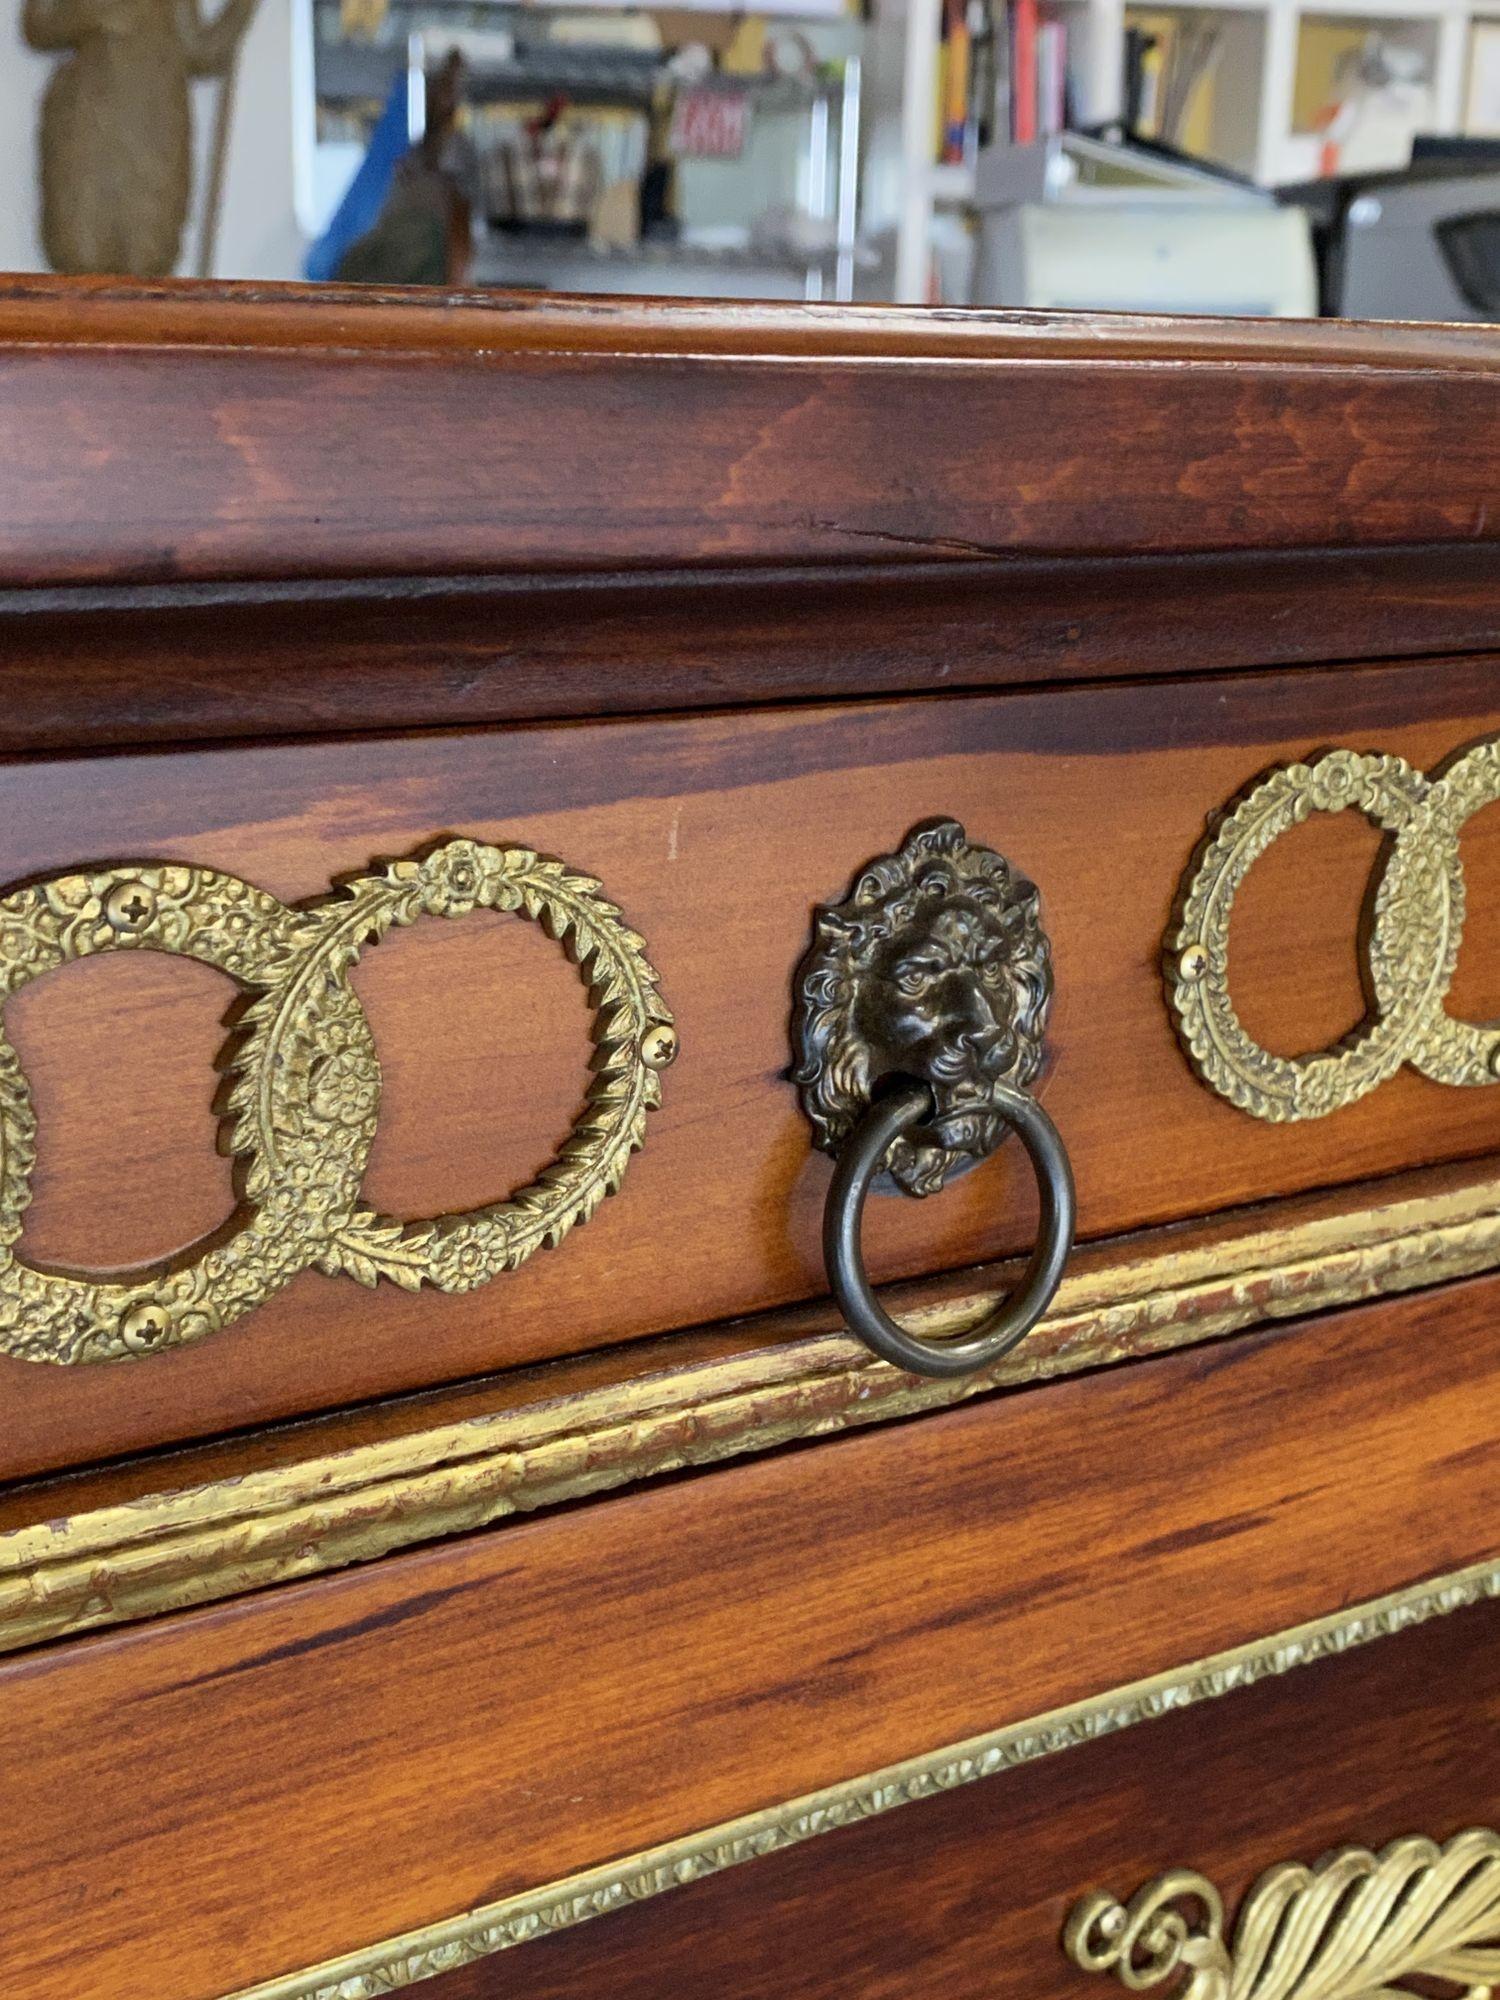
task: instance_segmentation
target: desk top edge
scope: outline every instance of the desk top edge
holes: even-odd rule
[[[748,360],[800,357],[817,360],[1177,362],[1296,365],[1325,369],[1500,369],[1500,330],[1485,325],[1190,317],[1085,312],[542,295],[428,289],[187,280],[142,281],[21,275],[0,280],[0,345],[335,349],[496,357],[532,354],[707,355]]]

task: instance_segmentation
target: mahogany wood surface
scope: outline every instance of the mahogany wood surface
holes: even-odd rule
[[[0,1485],[0,1537],[38,1525],[241,1482],[275,1469],[290,1469],[464,1425],[479,1429],[512,1413],[550,1412],[556,1433],[566,1434],[589,1422],[591,1398],[615,1389],[665,1389],[696,1377],[701,1392],[714,1394],[726,1366],[760,1353],[769,1363],[758,1379],[826,1381],[825,1368],[841,1376],[847,1357],[864,1355],[846,1332],[835,1301],[824,1297],[757,1315],[646,1338],[198,1442]],[[1269,1220],[1279,1233],[1348,1222],[1381,1210],[1491,1189],[1493,1164],[1481,1157],[1232,1210],[1075,1248],[1068,1273],[1102,1290],[1123,1270],[1156,1258],[1198,1259],[1209,1249],[1230,1252],[1238,1239],[1262,1237]],[[898,1282],[883,1289],[884,1304],[899,1318],[913,1317],[988,1289],[1003,1290],[1021,1275],[1021,1258]],[[680,1471],[639,1456],[639,1439],[626,1433],[618,1442],[636,1480]],[[741,1412],[747,1449],[762,1450],[763,1405],[750,1404]],[[1142,1326],[1133,1342],[1122,1335],[1114,1352],[1122,1360],[1150,1352],[1157,1328]],[[1254,1291],[1274,1282],[1268,1268],[1279,1252],[1251,1261]],[[807,1415],[814,1434],[831,1413],[816,1400]],[[1031,1354],[1057,1336],[1028,1335]],[[704,1464],[718,1453],[707,1448],[689,1459]],[[1311,1306],[1278,1317],[1306,1317]],[[724,1442],[722,1426],[715,1426],[714,1445]]]
[[[1464,547],[1028,560],[1001,558],[610,575],[0,590],[0,753],[653,712],[912,693],[952,693],[998,686],[1487,651],[1496,642],[1500,549],[1483,542]]]
[[[1272,363],[1334,372],[1377,366],[1390,371],[1488,372],[1496,364],[1494,330],[1482,324],[1267,320],[1049,310],[931,310],[897,306],[540,294],[263,282],[213,282],[10,274],[0,286],[0,338],[17,346],[339,352],[361,342],[376,353],[437,358],[447,354],[713,355],[753,359],[825,357],[890,361],[923,351],[937,358],[1111,360],[1129,356],[1168,363],[1218,365]]]
[[[1491,330],[656,302],[16,279],[0,286],[0,392],[8,446],[0,472],[0,752],[642,711],[1461,651],[1493,645],[1499,552],[1490,502],[1500,344]]]
[[[1102,1886],[1124,1899],[1169,1867],[1192,1866],[1221,1888],[1230,1918],[1262,1869],[1354,1844],[1375,1850],[1413,1832],[1440,1840],[1500,1816],[1500,1777],[1491,1748],[1500,1736],[1500,1606],[1490,1603],[1258,1686],[815,1840],[432,1981],[431,2000],[784,2000],[977,2000],[1099,2000],[1119,1987],[1080,1973],[1060,1948],[1065,1921],[1081,1893]]]
[[[0,584],[478,573],[1062,554],[1467,544],[1500,540],[1491,473],[1500,433],[1500,343],[1489,328],[1287,327],[1047,314],[937,314],[888,309],[501,300],[262,287],[176,287],[10,280],[0,300],[0,397],[8,422],[0,474]]]
[[[983,1402],[531,1519],[344,1575],[17,1657],[0,1671],[0,1963],[25,2000],[203,2000],[470,1907],[1481,1560],[1493,1550],[1500,1395],[1500,1278],[1485,1278]]]
[[[409,1294],[306,1273],[251,1317],[196,1347],[106,1370],[0,1362],[0,1476],[14,1476],[396,1392],[825,1293],[818,1230],[828,1175],[785,1079],[792,980],[816,902],[841,897],[855,870],[933,812],[953,813],[1040,884],[1058,977],[1043,1095],[1075,1162],[1086,1237],[1492,1149],[1500,1140],[1500,1092],[1455,1092],[1405,1072],[1335,1117],[1277,1128],[1254,1121],[1198,1084],[1175,1040],[1158,962],[1179,880],[1210,815],[1268,766],[1336,742],[1403,753],[1426,771],[1500,722],[1495,668],[1479,660],[890,704],[11,763],[3,772],[0,879],[15,882],[108,856],[184,859],[235,872],[290,901],[450,831],[526,841],[600,877],[645,938],[681,1027],[683,1050],[622,1193],[561,1246],[467,1298]],[[59,972],[11,997],[5,1018],[39,1108],[38,1160],[22,1251],[40,1260],[98,1268],[166,1255],[222,1223],[233,1203],[228,1162],[214,1152],[211,1108],[229,984],[208,969],[146,954],[116,954]],[[583,1088],[587,1019],[579,981],[536,926],[489,916],[422,924],[387,940],[357,970],[385,1067],[385,1098],[365,1196],[393,1214],[421,1214],[492,1199],[541,1165],[564,1134]],[[1236,998],[1250,1030],[1286,1054],[1338,1038],[1362,1011],[1356,936],[1379,839],[1362,819],[1349,814],[1296,830],[1258,864],[1244,890],[1233,937]],[[937,1200],[874,1202],[866,1231],[868,1263],[881,1279],[968,1265],[1027,1245],[1035,1222],[1030,1173],[1013,1146]],[[1500,950],[1500,808],[1486,808],[1464,834],[1472,918],[1452,1005],[1475,1019],[1495,1012]]]
[[[111,1369],[0,1364],[0,1482],[93,1467],[4,1497],[0,1525],[286,1463],[319,1439],[374,1442],[417,1420],[513,1405],[829,1325],[817,1234],[827,1179],[786,1079],[791,988],[813,910],[922,817],[951,812],[1039,882],[1058,975],[1043,1096],[1073,1155],[1088,1245],[1263,1204],[1263,1217],[1392,1175],[1474,1173],[1500,1143],[1500,1092],[1445,1090],[1407,1072],[1327,1121],[1262,1126],[1197,1084],[1171,1030],[1159,958],[1181,876],[1212,814],[1268,767],[1335,745],[1400,753],[1427,772],[1500,724],[1500,334],[1486,330],[573,300],[0,279],[0,888],[105,859],[184,859],[237,873],[291,902],[451,832],[525,841],[599,878],[647,942],[684,1043],[624,1192],[562,1246],[465,1299],[304,1276],[254,1316],[196,1347]],[[334,1575],[12,1656],[0,1668],[0,1981],[21,2000],[202,2000],[1494,1556],[1500,1274],[1038,1386],[553,1509]],[[831,1838],[433,1985],[434,2000],[784,2000],[1062,2000],[1085,1989],[1057,1948],[1071,1897],[1191,1863],[1235,1897],[1262,1866],[1338,1842],[1495,1821],[1496,1606]],[[24,1254],[68,1267],[111,1268],[178,1253],[231,1215],[232,1172],[213,1142],[228,983],[201,966],[124,952],[51,975],[5,1005],[41,1122]],[[589,1055],[581,984],[534,925],[475,915],[393,934],[357,970],[386,1079],[366,1199],[403,1216],[486,1202],[535,1171],[567,1131]],[[1233,923],[1234,994],[1248,1028],[1279,1054],[1332,1042],[1362,1014],[1357,941],[1381,841],[1352,814],[1302,826],[1255,866]],[[908,1299],[1029,1243],[1035,1203],[1014,1145],[937,1202],[872,1202],[866,1257]],[[1500,805],[1464,831],[1469,920],[1451,1008],[1473,1020],[1500,1015]]]

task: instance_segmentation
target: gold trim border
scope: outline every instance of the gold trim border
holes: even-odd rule
[[[1353,1649],[1488,1599],[1500,1599],[1500,1558],[1495,1558],[1077,1703],[748,1815],[396,1937],[315,1967],[237,1991],[225,2000],[374,2000],[547,1934],[559,1932],[926,1797],[955,1789]]]
[[[0,1533],[0,1654],[96,1628],[174,1611],[361,1562],[539,1508],[812,1436],[905,1417],[982,1394],[1167,1351],[1254,1326],[1478,1274],[1500,1265],[1500,1178],[1252,1230],[1192,1248],[1162,1246],[1069,1275],[1048,1315],[1021,1348],[993,1368],[956,1382],[919,1381],[875,1359],[845,1335],[811,1336],[457,1421],[252,1472],[67,1515],[64,1482],[50,1497],[47,1520]],[[990,1289],[907,1314],[920,1338],[941,1338],[964,1331],[990,1311],[998,1294]]]

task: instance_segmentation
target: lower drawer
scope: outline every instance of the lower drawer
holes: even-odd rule
[[[713,1895],[770,1899],[725,1989],[761,1963],[782,1992],[802,1953],[782,1916],[845,1840],[821,1829],[890,1805],[871,1852],[918,1857],[928,1825],[1003,1826],[1026,1798],[1021,1840],[975,1833],[974,1871],[952,1889],[974,1918],[944,1918],[938,1894],[885,1918],[852,1869],[849,1957],[886,1950],[902,1922],[957,1950],[969,1924],[1037,1925],[1049,1980],[1065,1899],[1098,1882],[1124,1893],[1178,1861],[1222,1879],[1332,1841],[1453,1827],[1487,1815],[1488,1739],[1471,1733],[1467,1793],[1395,1789],[1410,1776],[1393,1733],[1388,1765],[1362,1769],[1400,1704],[1353,1693],[1317,1705],[1311,1690],[1346,1673],[1354,1690],[1409,1642],[1376,1637],[1500,1590],[1495,1545],[1500,1276],[1491,1275],[837,1437],[547,1512],[348,1571],[16,1655],[0,1666],[0,1954],[7,2000],[365,2000],[523,1937],[495,1960],[506,1981],[532,1977],[536,1934],[650,1891],[639,1922],[677,1924],[681,1877],[801,1839],[795,1854],[731,1869]],[[1127,1717],[1117,1772],[1140,1832],[1112,1847],[1130,1815],[1086,1784],[1095,1732]],[[1301,1769],[1308,1789],[1234,1843],[1226,1830]],[[633,1915],[581,1930],[578,1950],[627,1950]],[[1419,1666],[1411,1699],[1453,1705],[1454,1675]],[[1242,1736],[1261,1701],[1283,1702],[1287,1724]],[[1283,1695],[1244,1693],[1246,1679],[1292,1666]],[[1350,1732],[1344,1768],[1325,1743],[1327,1715]],[[897,1804],[991,1772],[943,1804]],[[808,1935],[825,1950],[841,1928],[812,1913]],[[730,1944],[704,1919],[703,1963]],[[1392,1813],[1367,1817],[1388,1767]]]
[[[1500,1826],[1500,1603],[1491,1601],[1287,1675],[840,1830],[599,1920],[440,1976],[418,1990],[443,2000],[786,2000],[1119,2000],[1114,1977],[1079,1970],[1062,1946],[1068,1918],[1087,1892],[1102,1887],[1126,1899],[1171,1868],[1199,1870],[1224,1898],[1226,1943],[1235,1946],[1234,1915],[1264,1871],[1351,1845],[1375,1849],[1414,1833],[1445,1843],[1464,1829]],[[1371,1923],[1365,1956],[1336,1975],[1325,1948],[1300,1978],[1262,1990],[1339,2000],[1401,1982],[1433,1963],[1439,1942],[1487,1943],[1500,1970],[1500,1838],[1465,1884],[1470,1916],[1443,1902],[1441,1872],[1424,1880],[1418,1856],[1409,1894],[1428,1897],[1434,1913],[1422,1945],[1401,1945],[1389,1924]],[[1348,1941],[1352,1905],[1317,1890],[1306,1906],[1307,1939]],[[1178,1905],[1201,1939],[1207,1914],[1189,1898]]]

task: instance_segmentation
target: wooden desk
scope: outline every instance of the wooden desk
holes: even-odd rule
[[[16,281],[0,304],[0,992],[0,1718],[0,1959],[17,2000],[363,2000],[427,1980],[435,1999],[1102,1996],[1122,1939],[1174,1977],[1173,1930],[1078,1906],[1188,1867],[1222,1893],[1171,1883],[1199,2000],[1241,1994],[1255,1878],[1325,1851],[1497,1826],[1497,1490],[1500,991],[1499,338],[1481,329],[1171,322]],[[934,816],[1010,864],[952,962],[968,1051],[999,1074],[1014,1003],[974,997],[1029,880],[1051,967],[1029,1093],[1061,1134],[1077,1189],[1077,1242],[1041,1324],[985,1369],[948,1378],[902,1373],[851,1338],[829,1296],[820,1228],[831,1175],[794,1077],[816,914],[850,898]],[[863,1249],[886,1306],[926,1341],[959,1338],[1009,1291],[1039,1229],[1034,1170],[1014,1139],[929,1199],[871,1196]],[[1374,1959],[1354,1949],[1336,1875],[1300,1887],[1307,1934],[1340,1944],[1275,1987],[1295,2000],[1350,2000],[1500,1939],[1500,1840],[1364,1865]],[[884,1056],[839,1075],[861,1105],[896,1075]],[[1388,1908],[1427,1910],[1425,1944],[1403,1944]],[[851,1000],[844,1053],[877,1034]],[[931,1046],[960,1035],[948,986]]]

